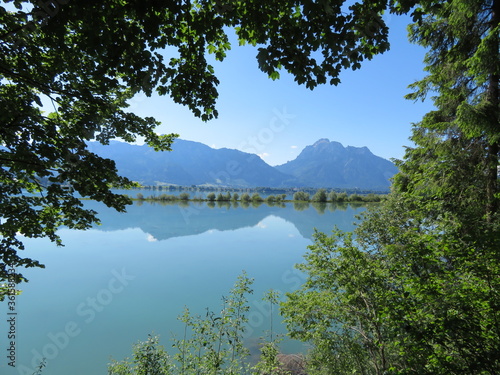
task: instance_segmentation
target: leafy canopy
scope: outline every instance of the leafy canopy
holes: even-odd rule
[[[176,134],[159,136],[154,130],[159,123],[151,117],[142,118],[127,110],[129,100],[138,93],[167,95],[175,102],[188,107],[194,115],[206,121],[216,117],[217,81],[214,68],[207,60],[209,53],[221,62],[231,47],[227,33],[234,29],[240,44],[258,45],[257,58],[259,68],[275,80],[283,69],[292,74],[297,82],[311,89],[322,83],[338,84],[340,71],[347,68],[358,69],[362,61],[388,49],[387,28],[381,15],[390,4],[397,13],[408,12],[414,2],[365,1],[351,4],[344,1],[283,0],[275,3],[258,0],[222,2],[218,0],[105,0],[74,1],[64,0],[6,0],[0,7],[0,160],[1,259],[0,278],[7,278],[7,267],[42,266],[37,261],[20,257],[18,251],[23,250],[22,237],[47,237],[60,244],[56,229],[62,225],[83,230],[98,221],[96,213],[85,209],[75,195],[100,201],[120,211],[124,210],[128,200],[111,192],[110,186],[129,185],[130,181],[118,175],[114,162],[99,157],[88,150],[86,141],[96,140],[104,144],[116,138],[131,142],[141,138],[158,151],[169,150]],[[12,274],[16,281],[25,280],[21,273]]]
[[[407,98],[419,99],[433,93],[436,108],[413,126],[412,140],[415,146],[407,149],[404,160],[398,162],[399,172],[394,178],[391,195],[380,207],[369,212],[355,233],[355,240],[348,234],[334,233],[331,237],[318,233],[304,264],[298,266],[307,274],[307,280],[300,290],[289,295],[282,307],[292,336],[314,344],[310,361],[311,373],[416,374],[495,374],[500,372],[498,350],[500,343],[500,225],[499,211],[500,187],[498,181],[500,126],[500,1],[452,0],[424,8],[423,16],[410,26],[410,39],[429,49],[425,59],[428,75],[411,86],[414,91]]]

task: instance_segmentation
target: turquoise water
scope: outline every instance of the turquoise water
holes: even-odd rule
[[[289,204],[283,207],[227,205],[210,207],[205,203],[184,205],[136,204],[129,207],[127,214],[120,214],[89,201],[85,205],[98,211],[103,224],[87,231],[59,230],[65,246],[57,247],[45,240],[25,240],[26,250],[23,255],[37,259],[46,265],[46,269],[28,269],[23,272],[30,282],[21,286],[23,292],[16,300],[16,369],[8,367],[5,353],[0,359],[1,375],[32,374],[41,357],[49,359],[43,374],[70,375],[105,374],[110,358],[120,359],[130,355],[132,344],[147,337],[149,333],[159,334],[163,345],[169,349],[172,335],[182,336],[183,326],[175,319],[187,305],[193,313],[203,314],[206,307],[220,311],[220,303],[244,269],[254,280],[254,294],[249,296],[250,307],[247,343],[253,353],[257,351],[258,338],[269,328],[269,308],[261,300],[264,293],[271,288],[285,293],[296,290],[304,278],[293,265],[301,261],[315,228],[328,233],[335,226],[345,230],[352,230],[355,217],[363,208],[306,205],[299,207]],[[297,343],[288,341],[283,344],[283,352],[296,352],[303,348]],[[7,352],[7,325],[1,324],[2,354]],[[0,313],[5,323],[7,315],[5,304],[0,304]]]

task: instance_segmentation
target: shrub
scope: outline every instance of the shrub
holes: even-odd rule
[[[361,195],[354,193],[355,194],[351,194],[348,199],[351,202],[361,202],[363,201],[363,197]]]
[[[294,194],[293,199],[296,201],[309,201],[310,199],[310,194],[306,192],[299,191]]]
[[[362,198],[364,201],[369,202],[380,202],[381,200],[381,199],[380,195],[374,194],[375,193],[371,193]]]
[[[276,197],[272,195],[269,196],[264,200],[268,203],[275,203],[276,201]]]
[[[327,194],[325,189],[319,189],[313,196],[311,200],[314,202],[326,202],[327,200]]]
[[[252,201],[255,202],[262,202],[263,200],[263,199],[258,193],[254,193],[251,198]]]
[[[253,281],[243,273],[238,279],[228,297],[224,299],[224,305],[219,315],[207,309],[204,315],[192,315],[187,307],[179,320],[185,324],[185,336],[181,338],[175,338],[170,346],[176,350],[172,356],[160,345],[158,336],[151,336],[145,341],[134,345],[132,358],[126,358],[121,361],[112,360],[108,367],[108,375],[176,375],[199,374],[248,374],[251,370],[248,364],[249,351],[243,345],[250,306],[248,302],[248,297],[252,292],[251,288]],[[256,369],[262,368],[266,369],[270,367],[271,363],[260,363]],[[276,345],[277,340],[271,340],[264,345],[271,348]],[[269,361],[273,358],[263,358],[264,361]],[[276,304],[273,300],[268,303]]]
[[[343,192],[337,195],[337,200],[338,202],[342,202],[347,201],[348,198],[347,193]]]

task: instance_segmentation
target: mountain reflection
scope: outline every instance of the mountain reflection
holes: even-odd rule
[[[335,227],[348,231],[354,229],[353,220],[354,215],[361,213],[366,207],[345,204],[309,203],[303,202],[271,205],[259,202],[179,202],[137,201],[127,208],[127,213],[119,213],[96,202],[88,201],[84,205],[99,212],[98,216],[102,223],[94,229],[106,231],[112,231],[133,228],[139,228],[144,232],[158,240],[166,240],[170,238],[201,234],[210,230],[225,231],[230,231],[248,227],[253,227],[270,215],[281,218],[294,225],[301,235],[305,238],[312,239],[315,228],[321,232],[330,233]]]

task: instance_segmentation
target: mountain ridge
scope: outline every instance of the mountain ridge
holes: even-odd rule
[[[306,146],[294,160],[274,167],[285,174],[289,174],[297,178],[299,182],[312,187],[326,187],[351,188],[389,189],[390,184],[390,178],[398,171],[396,166],[391,162],[375,155],[366,147],[343,146],[341,143],[322,138],[310,146]]]
[[[269,165],[257,155],[229,148],[214,149],[203,143],[179,139],[172,144],[172,152],[156,152],[147,145],[136,145],[115,141],[105,146],[97,142],[89,142],[89,150],[102,157],[114,160],[120,174],[144,185],[155,185],[159,184],[188,186],[197,185],[246,188],[257,187],[298,187],[353,188],[380,190],[387,190],[390,185],[389,178],[397,172],[397,168],[389,161],[375,155],[366,147],[344,146],[340,143],[323,137],[310,146],[306,146],[294,160],[274,167]]]

